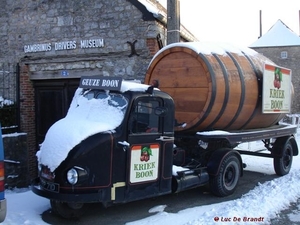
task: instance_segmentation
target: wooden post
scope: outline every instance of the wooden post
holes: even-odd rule
[[[259,35],[258,39],[259,38],[262,36],[262,10],[260,10],[259,13],[259,24],[260,22],[259,26],[260,30]]]
[[[180,1],[178,0],[167,0],[167,44],[176,43],[176,42],[180,42],[180,6]]]

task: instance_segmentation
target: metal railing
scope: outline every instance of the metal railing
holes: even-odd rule
[[[19,107],[18,96],[19,92],[18,77],[18,73],[19,69],[18,65],[7,63],[0,63],[0,120],[2,127],[2,133],[4,134],[16,132],[19,130]]]

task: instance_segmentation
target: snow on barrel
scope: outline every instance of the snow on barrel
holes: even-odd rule
[[[218,44],[195,42],[187,42],[170,44],[159,51],[153,58],[149,65],[145,79],[145,83],[150,85],[153,80],[159,80],[159,89],[171,95],[175,103],[175,117],[178,123],[186,123],[186,127],[176,127],[175,130],[180,131],[198,131],[218,129],[229,130],[233,130],[259,128],[269,127],[277,123],[286,115],[282,113],[262,114],[262,84],[264,65],[265,63],[275,65],[275,63],[253,50],[248,48],[239,48],[226,44]]]

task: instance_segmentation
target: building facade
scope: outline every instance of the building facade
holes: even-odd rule
[[[260,37],[260,38],[250,45],[250,49],[251,48],[267,57],[280,67],[284,67],[290,69],[292,72],[292,82],[294,90],[293,91],[293,97],[291,107],[291,114],[300,114],[300,104],[299,100],[300,96],[299,90],[300,86],[300,67],[299,63],[300,57],[300,39],[299,35],[295,33],[285,24],[279,19],[270,29],[267,33]]]

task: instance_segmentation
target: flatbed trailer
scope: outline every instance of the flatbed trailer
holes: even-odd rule
[[[227,131],[215,131],[197,132],[196,136],[197,135],[199,139],[204,141],[213,140],[225,139],[229,142],[234,144],[235,143],[249,142],[261,140],[293,135],[297,133],[297,127],[296,125],[284,124],[278,124],[280,125],[275,125],[271,127],[266,128],[252,129],[245,130]]]
[[[270,152],[268,153],[257,151],[253,151],[234,148],[240,154],[256,156],[272,158],[274,159],[274,167],[276,174],[281,176],[288,173],[292,164],[292,157],[298,155],[298,147],[294,136],[297,132],[297,126],[288,124],[279,124],[271,127],[258,129],[241,130],[233,131],[217,131],[199,132],[196,134],[196,138],[205,143],[210,144],[214,143],[214,147],[218,143],[227,143],[233,147],[239,144],[249,142],[257,141],[261,141],[264,143],[264,147]]]

